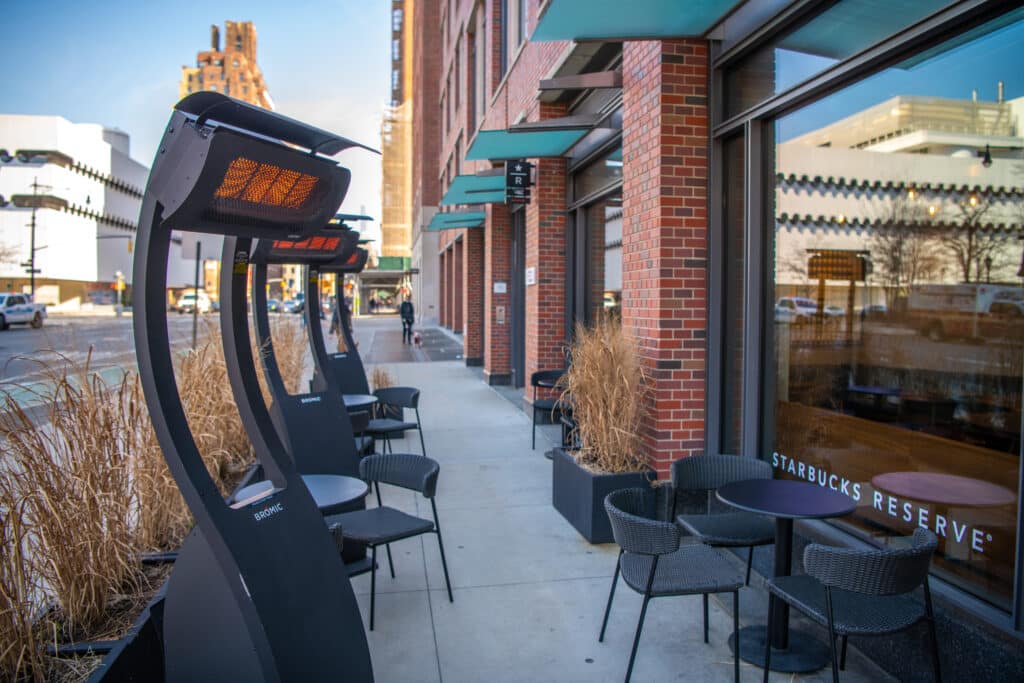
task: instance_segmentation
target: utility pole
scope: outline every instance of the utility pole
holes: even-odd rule
[[[30,230],[30,256],[29,263],[30,285],[30,295],[34,303],[35,285],[35,276],[37,272],[35,259],[36,255],[35,239],[36,233],[36,224],[37,200],[33,200]],[[38,194],[38,191],[41,187],[38,182],[38,178],[34,177],[32,185],[34,199]]]

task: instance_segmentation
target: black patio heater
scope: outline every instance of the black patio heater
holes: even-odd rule
[[[321,354],[315,365],[314,382],[325,383],[328,375],[341,389],[344,394],[370,394],[369,386],[362,361],[351,330],[351,318],[340,292],[336,292],[340,326],[339,334],[344,336],[346,352],[329,352],[321,345]],[[337,274],[339,283],[345,274],[362,272],[368,259],[368,252],[359,246],[349,257],[318,266],[320,272]]]
[[[176,105],[159,147],[143,198],[134,268],[134,324],[139,370],[146,400],[160,447],[197,524],[182,547],[167,586],[162,631],[166,681],[240,680],[251,681],[373,681],[372,668],[359,610],[339,553],[316,506],[270,422],[254,372],[241,375],[234,397],[247,403],[261,426],[249,433],[273,487],[260,496],[230,505],[224,500],[207,471],[189,429],[174,376],[166,315],[166,273],[172,230],[206,232],[234,238],[235,247],[224,267],[234,273],[247,272],[252,238],[297,241],[328,224],[349,186],[350,172],[323,156],[360,144],[209,91],[188,96]],[[222,299],[221,319],[225,356],[234,355],[242,367],[253,367],[243,288]]]

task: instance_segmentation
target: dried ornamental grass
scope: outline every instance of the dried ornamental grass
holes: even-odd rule
[[[591,327],[577,326],[571,353],[571,364],[563,379],[564,391],[562,400],[571,403],[578,437],[581,448],[573,454],[579,464],[595,471],[613,473],[636,471],[646,468],[639,429],[645,410],[645,375],[635,340],[623,330],[620,322],[610,317],[603,317]]]
[[[0,676],[5,680],[27,680],[42,681],[44,677],[44,661],[40,650],[34,618],[39,612],[38,591],[31,568],[25,553],[28,531],[23,522],[25,501],[9,477],[0,474]]]
[[[395,386],[395,382],[389,371],[385,368],[378,366],[372,369],[371,376],[371,385],[374,391],[385,388]]]
[[[301,385],[304,371],[310,351],[307,333],[303,326],[298,322],[286,319],[277,321],[271,331],[273,342],[274,352],[283,381],[287,390],[290,394],[303,393]]]
[[[66,632],[62,637],[76,637],[101,622],[109,597],[132,583],[137,576],[136,554],[132,532],[132,504],[129,461],[123,409],[130,386],[124,382],[111,388],[97,375],[90,375],[88,361],[79,367],[62,358],[56,363],[43,365],[49,388],[43,404],[49,422],[37,425],[9,392],[3,395],[0,432],[5,441],[5,473],[22,503],[20,521],[29,529],[25,551],[34,573],[55,597]]]

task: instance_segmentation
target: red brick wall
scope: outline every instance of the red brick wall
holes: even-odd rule
[[[539,370],[563,368],[564,362],[566,293],[565,289],[566,265],[565,247],[566,213],[566,164],[563,158],[536,160],[536,181],[531,202],[526,210],[526,267],[536,269],[536,284],[526,287],[526,317],[525,374],[528,385],[530,375]],[[527,391],[527,400],[532,400],[532,393]]]
[[[709,129],[707,115],[708,52],[705,40],[625,42],[623,64],[624,126],[623,323],[638,337],[640,352],[651,379],[649,414],[643,425],[644,444],[660,476],[666,476],[673,459],[703,452],[704,436],[706,357],[707,161]]]
[[[467,365],[481,365],[483,358],[483,329],[485,322],[483,317],[484,305],[484,232],[481,228],[465,230],[464,242],[464,312],[464,351],[463,355]]]
[[[500,204],[492,204],[487,207],[486,231],[483,250],[485,276],[483,293],[484,303],[484,374],[488,382],[505,382],[510,371],[510,275],[511,222],[507,206]],[[496,294],[493,290],[493,282],[506,282],[506,293]],[[504,311],[504,318],[499,325],[499,307]]]
[[[437,30],[439,19],[439,0],[416,0],[414,7],[413,65],[413,119],[414,123],[412,135],[413,225],[423,225],[422,213],[422,206],[435,207],[440,200],[438,159],[441,128],[439,105],[441,48],[437,40]]]

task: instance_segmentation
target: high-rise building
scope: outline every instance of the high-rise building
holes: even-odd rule
[[[392,0],[392,44],[391,101],[385,113],[382,125],[382,242],[380,246],[380,256],[409,257],[411,253],[412,191],[412,119],[413,71],[411,67],[413,43],[412,36],[413,0]]]
[[[219,92],[237,99],[269,109],[274,106],[256,58],[257,36],[253,22],[225,21],[225,41],[222,50],[220,38],[220,28],[214,24],[210,29],[210,49],[198,52],[194,66],[183,65],[180,86],[180,97],[199,91]]]

